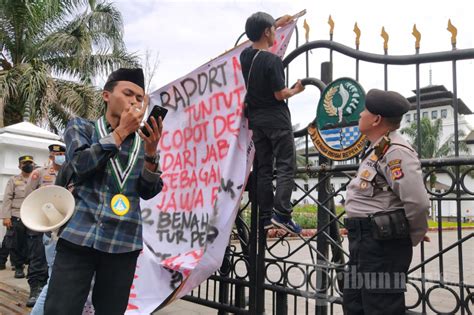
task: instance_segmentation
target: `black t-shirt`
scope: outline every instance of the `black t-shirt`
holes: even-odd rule
[[[250,82],[247,81],[252,60],[258,50],[251,47],[244,49],[240,56],[242,71],[247,87],[246,101],[248,105],[248,115],[250,128],[259,127],[277,129],[292,129],[290,112],[286,102],[277,100],[274,95],[274,92],[281,91],[286,87],[285,83],[284,68],[281,60],[278,56],[266,51],[261,51],[254,61],[250,76]]]

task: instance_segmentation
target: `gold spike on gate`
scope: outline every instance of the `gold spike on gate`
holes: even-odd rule
[[[356,39],[355,44],[356,42],[356,48],[359,49],[360,41],[361,31],[358,26],[357,22],[355,22],[354,28],[353,30],[356,35]]]
[[[387,32],[386,32],[384,27],[382,27],[381,36],[384,40],[384,51],[387,52],[388,48],[388,44],[389,36]]]
[[[414,24],[412,32],[412,34],[415,38],[416,39],[415,46],[416,49],[419,49],[420,47],[421,33],[417,30],[416,25],[417,24]]]
[[[329,26],[330,24],[330,35],[333,35],[334,29],[334,22],[331,15],[330,14],[328,21]]]
[[[310,28],[309,23],[308,25],[306,18],[304,21],[303,27],[305,30],[305,37],[307,43],[309,40],[309,36]]]
[[[451,22],[450,18],[448,21],[448,25],[447,29],[451,34],[451,42],[454,49],[456,45],[457,29]]]

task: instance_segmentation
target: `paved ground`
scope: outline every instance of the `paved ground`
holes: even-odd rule
[[[161,315],[176,315],[180,314],[193,315],[200,315],[217,314],[217,311],[184,301],[178,301],[163,310],[154,314]],[[443,255],[443,272],[445,281],[459,282],[459,274],[458,251],[456,248]],[[472,238],[463,244],[464,283],[474,285],[474,239]],[[430,299],[435,307],[442,312],[447,312],[451,309],[455,302],[454,298],[447,290],[434,290]],[[28,290],[28,286],[25,279],[14,279],[12,270],[8,267],[7,270],[0,271],[0,282]],[[314,300],[295,299],[289,298],[289,314],[292,314],[296,305],[298,313],[302,313],[307,306],[310,314],[314,314]],[[425,259],[437,253],[439,250],[438,236],[436,232],[430,232],[431,242],[425,246]],[[440,276],[440,259],[435,259],[426,266],[426,270],[427,278],[439,280]],[[299,251],[288,259],[300,262],[311,263],[312,259],[309,250],[304,249]],[[452,244],[457,240],[457,232],[453,231],[446,231],[443,236],[443,249]],[[407,303],[413,303],[417,296],[414,289],[410,288],[407,297]],[[414,252],[413,266],[417,265],[420,261],[420,250],[418,246]],[[274,249],[273,254],[282,255],[288,251],[288,247],[281,246]],[[266,307],[268,311],[272,309],[271,295],[267,294],[266,299]],[[297,240],[292,240],[290,243],[290,248],[295,249],[302,242]],[[269,269],[269,278],[278,277],[277,272]],[[335,306],[334,314],[343,314],[339,306]],[[464,230],[463,236],[470,234],[474,230]],[[295,273],[294,282],[298,282],[300,275]],[[472,302],[469,309],[474,310]],[[347,240],[343,244],[347,249]],[[428,308],[428,314],[432,313]],[[460,291],[455,288],[456,292]]]

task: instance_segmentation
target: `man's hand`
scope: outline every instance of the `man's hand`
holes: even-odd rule
[[[427,242],[431,242],[431,240],[429,236],[425,235],[423,238],[423,241]]]
[[[118,127],[113,131],[117,134],[120,141],[117,145],[121,144],[127,136],[139,129],[142,120],[149,103],[149,99],[148,95],[145,95],[143,104],[133,105],[127,110],[124,110],[121,115],[120,121]],[[117,137],[114,138],[117,140]]]
[[[139,129],[139,136],[143,139],[144,143],[145,154],[149,156],[154,156],[156,153],[158,144],[161,136],[163,125],[161,117],[158,118],[157,122],[154,117],[151,117],[152,127],[145,121],[145,127],[148,131],[149,135],[148,137]]]
[[[4,218],[3,221],[3,227],[4,225],[7,229],[12,228],[12,223],[11,218]]]
[[[303,92],[301,91],[305,90],[305,86],[302,84],[301,80],[298,80],[294,87],[294,88],[297,92],[298,93]]]
[[[293,17],[289,15],[285,15],[281,17],[275,22],[275,28],[283,27],[284,26],[288,24],[292,21],[293,21]]]

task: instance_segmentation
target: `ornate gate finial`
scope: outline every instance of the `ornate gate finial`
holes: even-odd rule
[[[354,28],[353,30],[356,35],[356,39],[355,44],[356,42],[356,48],[359,49],[360,41],[361,30],[359,28],[357,22],[355,22]]]
[[[416,25],[417,24],[414,24],[412,34],[415,38],[416,40],[415,44],[415,48],[418,50],[420,47],[421,33],[417,30]]]
[[[334,27],[334,22],[331,15],[330,14],[328,21],[329,26],[330,24],[330,35],[333,35]]]
[[[309,23],[308,25],[306,18],[304,21],[303,27],[305,30],[305,37],[307,43],[309,40],[309,36],[310,28]]]
[[[384,27],[382,27],[381,36],[384,40],[384,51],[387,52],[388,48],[388,44],[389,36],[387,32],[386,32]]]
[[[456,45],[457,28],[452,24],[450,18],[448,21],[448,25],[447,29],[451,34],[451,42],[454,49]]]

